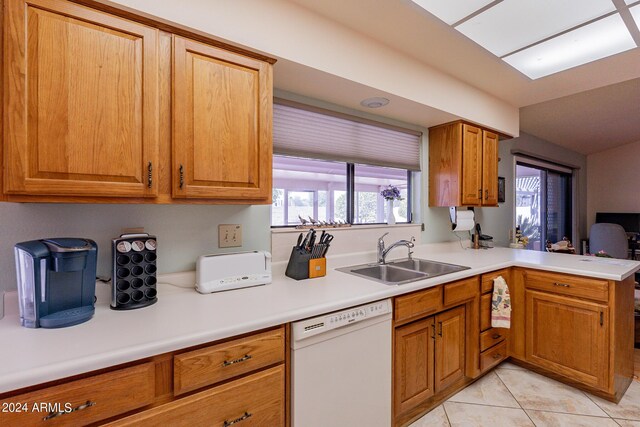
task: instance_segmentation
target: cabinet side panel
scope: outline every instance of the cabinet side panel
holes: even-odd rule
[[[612,329],[610,355],[610,362],[612,366],[610,382],[610,391],[616,394],[616,398],[621,398],[629,385],[634,374],[634,276],[632,275],[623,281],[610,283],[610,304],[613,304],[611,328]]]
[[[524,283],[526,275],[525,271],[521,269],[513,269],[511,272],[511,280],[509,283],[512,309],[511,316],[511,327],[509,333],[509,355],[516,358],[523,360],[525,359],[525,306]]]
[[[459,206],[460,204],[462,157],[462,123],[453,124],[429,129],[429,206],[436,207]]]

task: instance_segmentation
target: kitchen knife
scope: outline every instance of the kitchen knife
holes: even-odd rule
[[[308,243],[308,246],[310,252],[313,249],[315,241],[316,233],[315,231],[312,231],[310,239]]]
[[[301,248],[301,244],[303,239],[303,233],[300,233],[300,234],[297,240],[296,248]]]

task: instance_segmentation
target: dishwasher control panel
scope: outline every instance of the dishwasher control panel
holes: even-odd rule
[[[293,329],[294,339],[300,339],[311,336],[347,325],[361,321],[366,319],[384,315],[392,311],[391,304],[391,300],[388,299],[363,305],[317,317],[296,322],[293,325]]]

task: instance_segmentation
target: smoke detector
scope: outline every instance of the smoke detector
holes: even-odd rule
[[[381,97],[371,97],[373,98],[368,98],[363,100],[360,104],[365,107],[372,108],[378,108],[382,107],[386,105],[390,102],[389,99]]]

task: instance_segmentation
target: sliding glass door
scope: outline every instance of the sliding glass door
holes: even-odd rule
[[[549,165],[533,160],[518,160],[516,164],[515,195],[515,224],[520,227],[522,234],[529,238],[528,249],[544,250],[547,241],[554,243],[566,237],[572,239],[573,212],[572,207],[572,170],[557,166]]]

